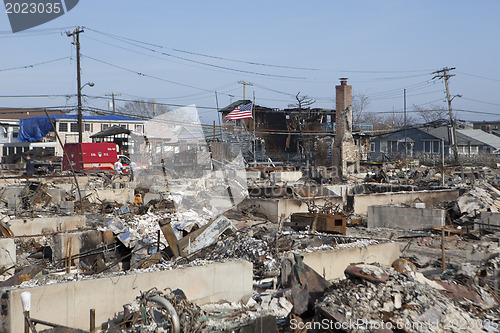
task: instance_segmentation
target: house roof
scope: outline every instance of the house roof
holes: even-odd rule
[[[483,143],[492,147],[497,150],[500,149],[500,137],[483,131],[479,129],[459,129],[458,132],[467,136]]]
[[[45,109],[39,108],[12,108],[0,107],[0,119],[9,120],[16,120],[30,118],[40,116],[46,116]],[[48,114],[52,116],[53,115],[64,115],[68,112],[61,110],[50,109],[46,109]]]
[[[83,120],[86,121],[102,121],[107,122],[105,121],[112,122],[112,121],[119,122],[145,122],[142,120],[136,119],[128,117],[117,115],[92,116],[84,115],[83,116]],[[51,117],[54,121],[67,120],[77,120],[77,115],[64,115],[66,116]]]
[[[470,136],[463,132],[464,130],[457,129],[456,133],[457,145],[467,145],[480,146],[485,144],[481,141],[475,138]],[[440,127],[423,129],[432,135],[442,139],[449,145],[449,127],[445,126]]]
[[[245,105],[252,102],[251,100],[239,100],[235,102],[234,102],[218,111],[224,113],[233,111],[233,110],[242,105]]]
[[[114,126],[108,128],[104,130],[94,134],[89,137],[94,138],[102,138],[121,134],[125,134],[129,135],[133,131],[126,129],[125,129],[119,126],[114,125]]]

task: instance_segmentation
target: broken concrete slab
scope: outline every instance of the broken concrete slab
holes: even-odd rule
[[[386,206],[368,206],[368,228],[384,227],[401,229],[406,230],[415,230],[428,229],[437,226],[445,226],[446,211],[441,209],[429,209],[404,207]]]
[[[0,272],[4,269],[8,268],[16,264],[16,248],[15,243],[13,238],[0,238]]]

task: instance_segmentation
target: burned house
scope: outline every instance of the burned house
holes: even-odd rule
[[[244,156],[249,161],[264,161],[269,158],[276,163],[299,165],[309,164],[314,165],[330,165],[330,161],[333,132],[333,127],[334,110],[317,108],[294,108],[282,110],[255,105],[253,112],[254,118],[232,121],[224,126],[223,139],[234,142],[239,142]],[[223,117],[236,108],[251,101],[240,100],[220,110]]]
[[[336,86],[337,110],[318,108],[301,108],[277,109],[253,105],[251,117],[243,119],[231,120],[225,124],[223,131],[223,140],[238,143],[247,162],[261,162],[269,158],[275,163],[298,166],[335,166],[347,172],[358,172],[361,157],[360,148],[363,136],[353,137],[352,96],[352,86],[346,84],[347,80],[343,78],[340,85]],[[240,100],[218,111],[225,117],[242,106],[252,102],[248,100]]]

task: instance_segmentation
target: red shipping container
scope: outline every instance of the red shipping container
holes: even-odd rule
[[[105,142],[101,143],[68,143],[63,146],[67,153],[72,166],[75,171],[113,170],[114,170],[114,164],[117,160],[117,147],[116,143]],[[66,157],[63,155],[63,170],[71,170]]]

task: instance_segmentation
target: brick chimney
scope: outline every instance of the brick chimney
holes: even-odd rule
[[[352,86],[347,84],[347,78],[340,78],[340,85],[336,85],[336,138],[337,144],[344,136],[345,128],[345,120],[343,117],[343,112],[346,108],[352,104]]]

